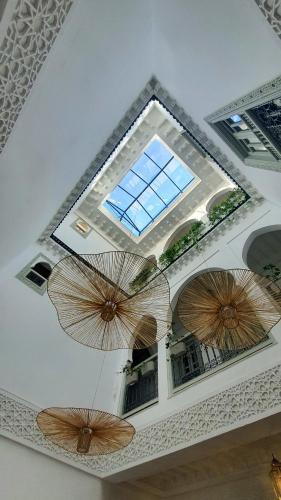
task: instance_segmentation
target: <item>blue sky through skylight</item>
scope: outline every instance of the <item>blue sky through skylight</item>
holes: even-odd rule
[[[139,236],[188,186],[193,181],[194,177],[172,154],[159,139],[154,139],[145,150],[141,156],[114,189],[103,205],[110,212],[135,236]]]

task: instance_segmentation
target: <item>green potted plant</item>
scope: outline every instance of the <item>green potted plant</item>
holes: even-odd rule
[[[159,258],[159,262],[161,267],[165,267],[169,266],[172,262],[186,250],[197,243],[201,239],[203,230],[205,225],[202,221],[195,221],[191,226],[185,235],[184,235],[171,245],[166,251],[161,254]]]
[[[126,385],[133,385],[137,383],[139,375],[138,370],[134,370],[132,366],[132,361],[128,359],[125,365],[122,370],[122,372],[126,374]]]
[[[215,225],[224,218],[231,213],[244,201],[245,201],[246,197],[245,193],[239,188],[237,188],[230,192],[228,196],[220,203],[214,206],[210,211],[208,215],[209,220],[211,225]]]

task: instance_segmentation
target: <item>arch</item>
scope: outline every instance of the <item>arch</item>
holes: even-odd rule
[[[201,270],[200,270],[189,276],[186,279],[180,286],[173,297],[171,301],[171,308],[173,312],[175,311],[179,295],[183,289],[188,283],[201,274],[214,271],[220,271],[224,270],[223,268],[215,267],[210,267],[212,268],[208,268]]]
[[[179,226],[172,234],[167,241],[164,247],[163,252],[164,252],[171,246],[179,239],[186,234],[194,222],[198,222],[198,219],[189,219]]]
[[[146,259],[156,266],[157,266],[157,259],[155,255],[153,254],[147,257],[146,258]]]
[[[35,264],[31,269],[41,276],[43,278],[46,280],[48,279],[52,271],[52,268],[50,264],[46,262],[42,261]]]
[[[156,341],[157,329],[157,322],[153,316],[144,315],[140,320],[134,332],[134,336],[135,340],[132,349],[132,366],[136,366],[138,364],[144,361],[151,356],[157,352],[157,345]],[[142,342],[142,338],[144,338],[144,335],[147,340],[148,336],[151,343],[150,347],[146,347],[145,343]],[[138,342],[138,345],[143,343],[143,348],[135,348],[136,342]]]
[[[242,252],[242,258],[246,266],[250,269],[256,272],[259,272],[256,270],[251,268],[252,264],[251,261],[249,263],[249,256],[254,250],[254,245],[253,247],[255,240],[257,244],[257,238],[264,236],[269,233],[276,232],[280,232],[281,235],[281,224],[274,224],[276,225],[272,225],[257,229],[257,230],[250,234],[245,243]],[[279,249],[279,255],[280,253],[280,247]]]
[[[232,192],[234,188],[228,187],[223,189],[222,189],[210,198],[206,205],[206,211],[208,215],[212,209],[217,205],[218,205],[226,199],[228,195]]]

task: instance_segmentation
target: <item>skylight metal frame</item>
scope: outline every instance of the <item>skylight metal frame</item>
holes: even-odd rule
[[[167,162],[161,167],[145,150],[143,153],[150,161],[154,163],[159,170],[155,176],[148,182],[136,172],[134,170],[134,164],[129,171],[138,177],[146,185],[137,196],[134,196],[122,186],[120,183],[116,185],[114,189],[117,187],[133,198],[133,199],[126,209],[123,210],[111,201],[107,199],[104,204],[111,206],[120,222],[124,220],[135,229],[139,236],[166,210],[180,194],[182,194],[186,189],[194,180],[194,175],[189,171],[192,176],[188,183],[181,189],[172,178],[165,170],[165,169],[173,159],[177,159],[165,143],[164,147],[170,152],[171,156]],[[162,172],[174,185],[179,192],[167,203],[165,201],[152,186],[152,184],[161,174]],[[140,196],[149,188],[151,189],[164,205],[164,206],[154,218],[145,208],[145,207],[139,200]],[[141,206],[151,220],[140,230],[138,227],[127,213],[132,206],[136,201]],[[180,168],[184,168],[181,163],[179,160]]]

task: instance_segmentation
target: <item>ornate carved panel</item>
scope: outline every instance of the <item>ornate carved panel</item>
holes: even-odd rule
[[[279,38],[281,38],[281,0],[255,0],[256,3],[265,17],[267,21],[268,21]]]
[[[4,147],[40,69],[50,50],[72,4],[73,0],[19,0],[17,4],[4,38],[0,47],[0,153]]]
[[[0,433],[46,454],[100,477],[109,476],[119,470],[129,468],[140,462],[151,460],[162,454],[167,454],[175,450],[189,446],[195,442],[205,440],[215,434],[226,432],[231,429],[240,427],[250,422],[281,411],[281,365],[278,365],[190,407],[177,412],[137,432],[131,444],[122,451],[110,455],[92,458],[80,455],[72,455],[46,441],[36,425],[35,420],[38,408],[4,391],[0,392]]]

